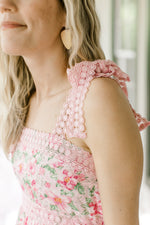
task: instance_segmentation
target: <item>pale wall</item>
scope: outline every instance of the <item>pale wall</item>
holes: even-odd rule
[[[101,44],[106,56],[106,58],[112,59],[112,17],[111,0],[96,0],[96,7],[98,15],[100,19],[101,25]]]

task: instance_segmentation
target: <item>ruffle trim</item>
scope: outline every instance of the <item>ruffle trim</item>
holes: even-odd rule
[[[128,92],[126,82],[127,82],[131,81],[129,75],[122,71],[118,65],[117,67],[117,64],[110,60],[96,60],[94,61],[85,61],[75,64],[76,65],[71,68],[68,68],[67,71],[68,79],[73,87],[77,87],[81,84],[81,80],[84,76],[85,79],[89,79],[92,75],[93,78],[100,77],[108,77],[116,80],[124,92],[128,100]],[[129,101],[129,103],[133,112],[140,131],[141,131],[147,127],[150,126],[150,121],[143,117],[133,109],[133,108]]]

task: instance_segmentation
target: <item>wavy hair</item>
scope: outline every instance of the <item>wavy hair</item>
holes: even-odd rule
[[[11,56],[3,52],[0,47],[0,137],[1,145],[3,149],[6,156],[9,154],[11,145],[16,145],[19,139],[26,120],[29,108],[29,101],[31,96],[36,90],[32,75],[29,70],[22,56]],[[78,63],[82,61],[92,61],[98,59],[105,59],[104,53],[100,45],[100,23],[97,15],[95,9],[95,0],[58,0],[61,4],[62,8],[66,11],[66,26],[71,29],[72,35],[72,46],[71,50],[67,51],[68,59],[68,67],[71,67]]]

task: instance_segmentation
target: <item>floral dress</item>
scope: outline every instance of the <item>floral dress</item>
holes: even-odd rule
[[[23,201],[20,207],[19,213],[16,225],[67,225],[104,225],[103,217],[103,213],[97,178],[92,154],[81,147],[77,146],[67,139],[69,138],[76,137],[84,139],[87,135],[86,130],[83,111],[83,105],[85,97],[92,79],[99,77],[108,77],[116,80],[128,98],[127,86],[125,82],[130,80],[129,76],[125,73],[113,62],[109,60],[97,60],[95,61],[86,61],[75,64],[72,68],[67,69],[67,75],[71,85],[68,95],[58,118],[55,128],[51,133],[24,127],[21,135],[16,147],[11,146],[9,158],[12,163],[13,168],[23,190]],[[135,111],[129,102],[132,109],[140,131],[150,125],[150,121],[148,121]]]

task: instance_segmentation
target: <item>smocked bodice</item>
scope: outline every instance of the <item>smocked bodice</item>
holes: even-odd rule
[[[113,62],[109,60],[98,60],[93,62],[82,62],[77,64],[72,68],[67,70],[68,78],[72,86],[58,118],[56,126],[51,133],[36,130],[24,127],[21,134],[20,139],[15,148],[11,147],[10,159],[23,191],[23,199],[18,218],[17,225],[40,225],[57,224],[64,225],[69,224],[75,225],[79,224],[86,225],[104,225],[102,207],[95,167],[92,154],[70,142],[68,138],[74,137],[83,138],[87,136],[83,111],[83,103],[91,81],[96,77],[109,77],[116,80],[128,98],[127,86],[125,82],[130,80],[129,76],[125,73]],[[142,130],[150,124],[150,121],[148,121],[135,111],[130,104],[140,130]]]
[[[72,223],[68,224],[90,224],[93,220],[93,224],[97,224],[100,220],[102,223],[101,214],[102,216],[101,203],[99,197],[98,187],[92,155],[88,152],[81,148],[76,146],[68,141],[57,136],[25,128],[22,133],[22,137],[19,142],[13,157],[14,170],[19,180],[24,193],[24,200],[19,220],[24,220],[28,218],[28,224],[48,224],[48,220],[52,224],[67,224],[72,218]],[[23,211],[27,211],[26,218]],[[43,212],[45,215],[45,220],[43,217]],[[95,215],[93,219],[91,215]]]

